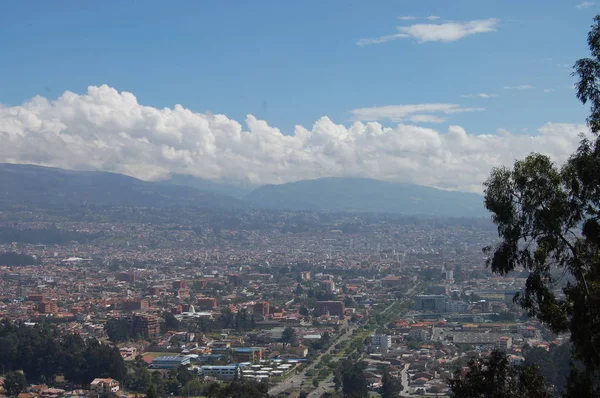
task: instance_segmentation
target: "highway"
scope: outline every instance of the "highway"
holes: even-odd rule
[[[268,393],[273,396],[276,396],[289,389],[305,387],[306,388],[312,388],[312,384],[308,385],[306,384],[312,382],[312,380],[305,380],[306,372],[311,369],[320,361],[323,356],[331,353],[336,345],[345,341],[351,338],[353,331],[357,329],[358,325],[353,325],[349,327],[348,331],[334,341],[326,351],[322,353],[308,366],[301,372],[286,379],[269,390]],[[319,383],[319,386],[314,389],[308,396],[310,398],[317,398],[322,396],[325,392],[333,387],[333,375],[330,375],[328,378]],[[408,300],[415,290],[416,286],[414,286],[406,291],[405,298],[395,301],[383,310],[382,314],[386,313],[399,301],[404,301]],[[404,386],[408,387],[408,383],[404,384],[404,378],[402,381]],[[406,373],[407,365],[404,370]],[[304,380],[304,386],[302,383]]]
[[[301,372],[286,379],[269,390],[268,394],[275,396],[287,390],[295,387],[300,388],[306,376],[306,372],[311,369],[320,361],[323,356],[331,353],[336,345],[345,341],[352,337],[353,331],[357,329],[357,325],[351,325],[345,333],[332,342],[330,346],[326,351],[322,353],[309,365]],[[311,383],[309,387],[305,382],[305,387],[313,388]],[[310,397],[316,397],[321,395],[310,395]],[[318,387],[315,391],[319,391]]]

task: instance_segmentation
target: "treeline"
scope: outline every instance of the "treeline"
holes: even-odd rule
[[[38,265],[42,262],[37,258],[29,255],[16,253],[17,252],[0,252],[0,265],[5,266],[11,266],[34,265]]]
[[[24,229],[8,226],[2,226],[0,229],[0,244],[5,244],[15,242],[19,243],[38,244],[62,244],[74,241],[81,243],[88,243],[102,236],[102,233],[87,233],[69,230],[60,230],[54,227],[39,229]]]
[[[122,381],[126,373],[126,368],[117,348],[111,347],[100,343],[94,339],[84,340],[79,335],[71,334],[64,335],[59,337],[57,330],[46,325],[27,326],[23,324],[12,324],[5,320],[0,325],[0,365],[5,371],[22,370],[29,382],[53,384],[56,376],[61,374],[70,382],[76,385],[87,385],[96,377],[111,377]]]
[[[245,398],[269,398],[267,384],[238,378],[227,384],[213,381],[204,381],[202,377],[184,365],[176,368],[172,368],[165,372],[155,371],[149,371],[143,360],[139,357],[137,360],[128,363],[128,373],[122,383],[125,388],[132,392],[146,394],[146,398],[154,398],[170,396],[202,396],[210,398],[230,398],[234,397]]]

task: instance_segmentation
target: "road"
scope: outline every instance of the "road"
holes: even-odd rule
[[[345,333],[332,342],[330,346],[326,351],[322,353],[309,365],[301,372],[286,379],[277,385],[270,389],[268,393],[275,396],[287,390],[295,387],[300,388],[305,378],[306,372],[311,369],[320,361],[323,356],[331,353],[336,345],[345,341],[352,337],[353,331],[357,329],[357,325],[351,325]],[[305,381],[305,387],[308,387]],[[315,397],[321,395],[314,395]],[[310,386],[312,389],[312,384]]]
[[[268,392],[271,395],[276,396],[289,389],[301,387],[303,381],[305,382],[304,387],[312,388],[312,384],[309,386],[305,383],[309,381],[305,379],[306,372],[311,369],[320,361],[323,356],[331,353],[336,345],[345,341],[352,337],[353,331],[357,329],[358,325],[353,325],[349,327],[348,331],[333,342],[328,349],[328,350],[322,353],[308,366],[301,372],[288,378],[270,389]],[[333,375],[331,375],[326,379],[318,384],[320,385],[313,391],[309,394],[309,398],[317,398],[322,396],[328,389],[332,388],[333,382]],[[401,299],[400,301],[405,301],[412,295],[416,287],[414,286],[407,290],[405,298]],[[397,302],[397,300],[383,310],[382,314],[387,313]]]

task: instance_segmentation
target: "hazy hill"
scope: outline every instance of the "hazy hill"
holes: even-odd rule
[[[368,212],[459,217],[466,216],[482,216],[487,214],[483,206],[483,197],[474,193],[452,192],[412,184],[394,183],[362,178],[323,178],[312,180],[306,180],[278,185],[266,185],[255,190],[246,196],[245,200],[252,204],[263,208],[277,210],[352,212]]]
[[[175,185],[192,187],[203,191],[215,193],[221,195],[231,196],[238,199],[241,199],[258,187],[257,186],[246,184],[237,184],[226,182],[215,181],[207,180],[189,175],[177,174],[171,174],[168,179],[160,181],[162,183]]]
[[[30,205],[42,207],[69,206],[85,204],[150,207],[192,206],[218,208],[243,207],[242,202],[230,197],[203,191],[190,187],[149,182],[120,174],[106,172],[84,171],[75,171],[30,165],[0,164],[0,207],[4,208],[25,205]]]

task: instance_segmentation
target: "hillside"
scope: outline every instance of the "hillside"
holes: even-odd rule
[[[231,208],[244,206],[242,202],[230,197],[203,191],[189,187],[144,181],[125,175],[107,172],[85,171],[75,171],[30,165],[0,164],[0,208],[9,208],[21,206],[58,207],[88,204],[120,206],[157,207],[190,206],[213,208]]]
[[[278,185],[269,185],[258,188],[245,197],[246,202],[263,208],[277,210],[351,212],[367,212],[418,215],[431,215],[448,217],[483,216],[487,214],[483,206],[483,198],[478,194],[446,191],[428,187],[411,184],[394,183],[362,178],[323,178],[314,180],[306,180]]]
[[[160,183],[174,185],[191,187],[202,191],[216,193],[214,194],[229,196],[239,199],[243,199],[248,194],[258,187],[257,186],[246,184],[224,182],[207,180],[189,175],[177,174],[171,174],[168,179],[159,181]]]

